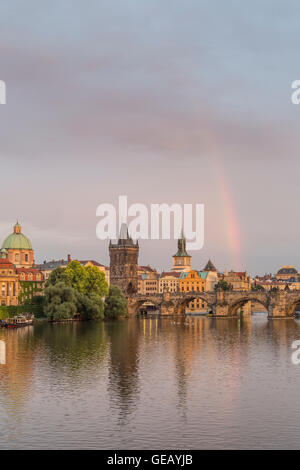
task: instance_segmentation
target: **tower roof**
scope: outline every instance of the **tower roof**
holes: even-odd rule
[[[214,265],[211,261],[210,259],[209,259],[204,269],[202,270],[206,272],[207,271],[217,272],[217,270]]]
[[[118,241],[116,245],[115,245],[110,242],[110,246],[117,246],[122,247],[120,246],[129,247],[137,247],[138,245],[138,241],[134,242],[129,234],[127,225],[126,223],[122,223],[120,230],[120,233]]]
[[[182,229],[181,239],[178,239],[177,247],[178,247],[177,253],[173,256],[176,257],[191,257],[189,256],[186,250],[186,240],[184,234]]]

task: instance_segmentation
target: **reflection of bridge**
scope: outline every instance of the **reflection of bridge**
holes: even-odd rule
[[[208,308],[214,316],[221,317],[231,317],[237,315],[238,310],[249,301],[257,302],[263,306],[268,312],[268,318],[289,318],[293,317],[297,305],[300,304],[300,291],[273,291],[269,292],[265,291],[223,291],[219,290],[215,292],[179,292],[173,293],[167,292],[160,294],[136,295],[128,297],[128,313],[131,315],[136,315],[140,307],[147,302],[151,302],[161,314],[177,315],[184,314],[186,306],[195,299],[200,299],[206,302]]]

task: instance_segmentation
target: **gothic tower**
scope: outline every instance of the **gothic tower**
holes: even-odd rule
[[[120,232],[120,236],[118,242],[114,244],[110,242],[109,246],[110,262],[110,284],[113,286],[118,286],[126,296],[138,292],[138,263],[139,247],[138,242],[134,243],[128,232],[127,224],[122,224]]]

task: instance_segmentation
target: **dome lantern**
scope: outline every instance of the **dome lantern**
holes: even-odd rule
[[[18,222],[18,220],[14,226],[14,233],[20,234],[21,233],[21,229],[22,229],[20,224]]]

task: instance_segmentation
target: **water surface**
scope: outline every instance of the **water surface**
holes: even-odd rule
[[[46,449],[120,449],[293,448],[300,448],[300,367],[291,363],[292,342],[300,338],[300,320],[268,320],[264,314],[248,320],[189,317],[182,319],[163,318],[135,319],[107,323],[39,324],[14,331],[0,330],[0,448],[27,449],[33,448]]]

